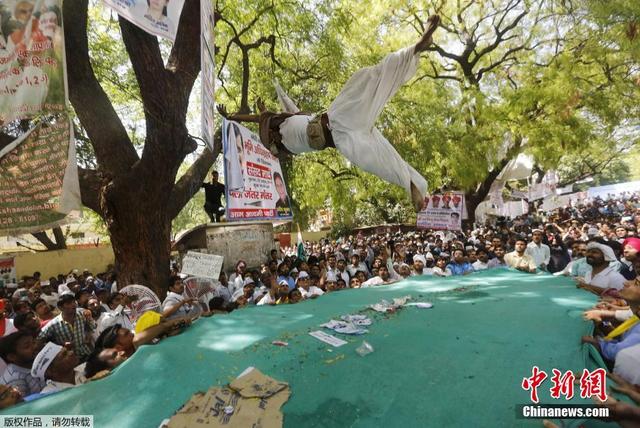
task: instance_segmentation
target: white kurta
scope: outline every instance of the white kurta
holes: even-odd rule
[[[403,160],[401,156],[374,125],[387,102],[398,90],[401,86],[415,74],[419,56],[414,54],[414,45],[388,55],[377,65],[361,69],[352,76],[328,109],[328,114],[332,136],[337,149],[356,166],[379,177],[388,182],[401,186],[411,195],[410,183],[413,182],[423,197],[426,195],[427,182],[416,170]],[[309,144],[306,132],[307,125],[312,116],[296,115],[285,120],[279,127],[283,143],[288,150],[296,154],[313,151]],[[286,101],[289,99],[280,88],[276,87],[282,107],[291,112],[295,111],[295,105]]]
[[[419,56],[414,54],[414,45],[388,55],[377,65],[358,70],[350,79],[329,108],[328,113],[332,135],[337,149],[354,164],[366,171],[372,173],[386,181],[399,185],[411,194],[410,183],[412,180],[424,198],[427,188],[427,182],[417,171],[405,162],[400,155],[374,125],[388,100],[397,92],[399,88],[416,73]]]

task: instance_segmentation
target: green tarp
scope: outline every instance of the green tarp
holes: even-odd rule
[[[516,405],[529,403],[529,393],[521,388],[522,379],[531,375],[532,366],[537,365],[551,376],[551,368],[578,371],[596,367],[579,338],[591,332],[591,324],[582,320],[581,312],[595,303],[596,297],[575,288],[573,280],[543,274],[533,275],[505,270],[491,270],[464,277],[410,279],[390,286],[336,292],[301,304],[270,307],[254,307],[198,321],[181,335],[166,339],[156,346],[145,346],[107,378],[6,410],[3,414],[92,414],[97,427],[157,427],[162,420],[169,417],[197,391],[228,383],[249,366],[254,366],[267,375],[290,384],[292,395],[283,408],[285,427],[492,427],[541,426],[541,420],[524,420],[516,417]],[[333,348],[308,335],[309,331],[321,329],[318,325],[345,314],[356,313],[381,300],[410,295],[417,301],[433,301],[434,309],[407,307],[394,314],[385,315],[367,311],[375,319],[365,336],[338,336],[350,342],[339,348]],[[539,390],[542,403],[561,404],[565,401],[550,400],[548,379]],[[354,351],[365,339],[376,349],[363,358]],[[289,342],[288,348],[271,345],[273,339]],[[571,404],[589,404],[593,402],[576,398]],[[576,426],[578,421],[563,421],[569,426]]]

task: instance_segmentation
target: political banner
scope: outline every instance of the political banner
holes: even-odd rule
[[[182,261],[182,266],[181,273],[189,276],[212,279],[216,281],[218,280],[224,259],[223,256],[216,255],[192,251],[188,251]]]
[[[56,122],[45,125],[39,125],[2,149],[0,153],[0,222],[0,235],[29,233],[54,227],[64,223],[68,214],[81,209],[80,194],[75,151],[70,120],[65,117]]]
[[[18,1],[0,0],[0,126],[13,120],[30,118],[43,113],[59,113],[65,111],[67,98],[65,64],[64,41],[62,22],[62,0],[22,0]]]
[[[175,41],[176,34],[182,9],[184,4],[184,0],[108,0],[102,0],[105,4],[116,11],[119,15],[149,33],[164,38]]]
[[[202,98],[201,117],[202,137],[213,152],[215,123],[215,88],[214,84],[215,78],[214,43],[214,20],[215,0],[201,0],[201,63],[202,67],[201,80],[201,94]]]
[[[0,288],[5,288],[9,283],[17,284],[17,278],[15,262],[15,257],[0,257]]]
[[[290,203],[279,160],[266,148],[261,143],[259,137],[248,129],[232,121],[223,120],[223,144],[226,198],[226,221],[259,220],[279,220],[293,218]]]
[[[464,193],[460,192],[448,192],[441,194],[435,194],[425,198],[426,207],[417,214],[417,227],[422,228],[440,230],[461,230],[461,223],[463,215],[464,199]]]

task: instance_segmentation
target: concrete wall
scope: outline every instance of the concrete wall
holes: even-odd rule
[[[210,254],[216,254],[225,256],[224,265],[224,271],[231,272],[234,270],[235,264],[238,260],[245,260],[249,268],[253,268],[258,267],[267,260],[271,250],[275,248],[273,229],[273,225],[269,223],[238,224],[228,225],[223,222],[220,226],[208,225],[206,231],[206,237],[207,249]]]
[[[82,270],[87,269],[95,274],[100,272],[104,272],[108,264],[114,264],[114,255],[110,245],[84,249],[73,249],[34,253],[30,252],[19,253],[15,254],[16,269],[17,277],[19,278],[26,275],[31,275],[36,271],[40,271],[45,279],[60,273],[67,273],[74,269]]]

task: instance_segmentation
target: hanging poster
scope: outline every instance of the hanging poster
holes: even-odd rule
[[[115,10],[119,15],[151,34],[174,41],[175,39],[181,13],[185,0],[102,0],[105,4]]]
[[[0,288],[4,288],[8,284],[12,283],[17,284],[17,278],[15,262],[15,257],[0,257]]]
[[[0,235],[29,233],[54,227],[64,223],[68,214],[81,209],[80,195],[75,150],[72,135],[72,128],[69,118],[65,117],[50,124],[37,126],[4,148],[0,152],[0,231]]]
[[[29,0],[11,1],[1,0],[0,5],[0,125],[15,120],[33,117],[42,113],[59,113],[65,111],[66,101],[66,84],[64,42],[62,23],[62,0]]]
[[[214,20],[215,0],[201,0],[201,63],[202,67],[201,80],[202,101],[201,114],[202,137],[213,152],[215,124],[214,120],[215,116],[215,89],[214,85],[215,73],[214,50]]]
[[[223,144],[226,196],[226,221],[259,220],[279,220],[292,218],[290,201],[284,180],[279,160],[266,148],[262,144],[258,136],[239,124],[225,119],[223,123]]]
[[[464,193],[460,192],[446,192],[442,194],[435,194],[425,198],[426,207],[417,214],[417,227],[422,228],[438,230],[461,230],[461,223],[463,214],[464,200]]]

